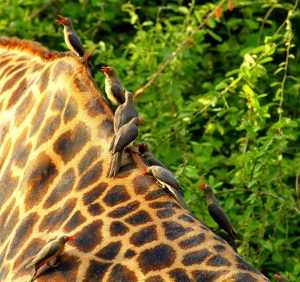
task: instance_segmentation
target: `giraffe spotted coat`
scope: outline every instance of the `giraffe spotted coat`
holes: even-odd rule
[[[0,282],[23,282],[29,280],[32,270],[24,268],[44,245],[61,234],[74,235],[76,239],[65,248],[59,267],[52,269],[42,268],[36,282],[47,282],[141,281],[151,282],[170,281],[222,281],[243,282],[268,281],[265,277],[255,270],[233,251],[231,247],[185,210],[149,176],[142,176],[145,166],[137,154],[128,154],[125,165],[115,179],[108,178],[111,156],[108,149],[113,135],[112,112],[93,80],[87,66],[87,59],[81,59],[74,55],[49,51],[38,43],[11,38],[1,37],[0,42]]]

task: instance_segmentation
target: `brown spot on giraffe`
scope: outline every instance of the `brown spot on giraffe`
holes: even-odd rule
[[[98,220],[84,227],[79,234],[76,234],[76,239],[74,242],[74,244],[80,251],[85,252],[89,252],[94,249],[95,249],[98,244],[102,241],[101,227],[104,223],[100,220]]]
[[[64,230],[67,233],[69,233],[75,229],[76,229],[77,226],[82,225],[85,221],[86,223],[87,218],[83,216],[80,212],[81,211],[76,211],[73,216],[69,219],[65,225]]]
[[[16,109],[15,114],[15,126],[18,127],[26,118],[30,112],[34,104],[35,100],[32,92],[30,92],[22,99],[20,103]]]
[[[44,208],[48,208],[52,206],[62,200],[65,196],[69,194],[72,189],[75,182],[75,169],[71,168],[67,170],[67,171],[63,173],[59,182],[55,187],[53,187],[52,191],[44,203]]]
[[[26,205],[27,210],[31,208],[35,205],[42,201],[47,190],[54,179],[58,173],[57,168],[50,157],[44,153],[41,153],[36,159],[33,166],[28,168],[28,171],[25,171],[26,180],[26,202],[25,207]]]
[[[99,251],[99,252],[95,253],[97,254],[95,255],[101,259],[107,260],[111,260],[115,259],[115,258],[118,254],[122,246],[121,241],[116,241],[118,242],[114,242],[110,243]]]
[[[126,267],[120,264],[118,264],[113,267],[113,268],[108,279],[109,282],[121,281],[124,282],[133,282],[138,281],[136,276],[134,272],[130,270]]]
[[[45,266],[39,273],[38,282],[57,281],[61,282],[74,281],[156,281],[230,281],[267,281],[265,277],[254,270],[208,228],[180,206],[172,196],[158,186],[152,178],[142,176],[145,166],[138,156],[132,157],[130,152],[126,153],[127,164],[122,167],[121,173],[114,178],[107,178],[111,156],[108,150],[113,133],[113,113],[94,82],[88,69],[85,59],[73,55],[50,51],[34,41],[22,41],[15,38],[0,37],[0,110],[0,150],[3,156],[0,160],[0,281],[29,281],[32,270],[24,268],[46,243],[62,234],[75,235],[76,240],[66,246],[60,257],[61,263],[57,268],[50,269]]]
[[[45,216],[39,227],[40,231],[45,231],[54,230],[58,228],[60,226],[64,224],[74,209],[76,204],[76,199],[74,198],[69,200],[60,208],[51,212]]]
[[[77,187],[77,190],[81,190],[95,183],[100,177],[102,173],[102,161],[99,161],[91,167],[86,173],[82,175],[79,181],[79,183]]]
[[[14,255],[18,253],[18,251],[22,244],[24,244],[30,237],[34,224],[34,223],[38,218],[38,214],[35,212],[30,214],[25,218],[21,220],[20,224],[17,225],[16,231],[14,237],[10,246],[10,249],[7,255],[8,260],[9,259],[13,259]]]
[[[161,244],[151,248],[147,249],[142,252],[141,253],[138,258],[138,261],[139,265],[144,273],[149,273],[147,272],[158,270],[169,267],[172,265],[176,257],[176,253],[174,249],[170,246],[165,244]]]
[[[54,144],[54,150],[62,159],[65,163],[69,161],[76,156],[76,155],[84,146],[88,141],[90,138],[89,130],[88,130],[86,125],[81,122],[76,125],[72,131],[71,130],[64,133],[60,136],[59,136],[57,140]]]
[[[65,124],[71,121],[75,118],[78,113],[78,107],[76,102],[70,99],[66,107],[63,118]]]

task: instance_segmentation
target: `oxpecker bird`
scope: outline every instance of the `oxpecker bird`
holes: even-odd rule
[[[51,267],[56,267],[57,265],[58,264],[54,264],[58,256],[63,252],[64,248],[66,242],[74,240],[74,236],[62,236],[46,244],[39,252],[36,256],[26,267],[27,268],[34,265],[35,267],[35,271],[31,280],[32,282],[35,278],[36,274],[40,267],[46,264]]]
[[[132,92],[125,90],[125,102],[118,107],[114,115],[114,132],[117,133],[120,128],[127,123],[133,119],[133,118],[138,117],[138,113],[134,105]],[[111,152],[114,142],[115,138],[115,134],[111,143],[110,150]]]
[[[160,183],[162,187],[167,189],[175,198],[180,204],[183,208],[187,209],[187,207],[185,203],[181,194],[183,190],[179,183],[174,176],[169,170],[164,168],[160,166],[149,166],[143,174],[144,175],[153,175],[156,180]]]
[[[274,274],[274,278],[277,280],[281,282],[289,282],[289,279],[287,277],[279,275],[280,274]]]
[[[137,144],[139,153],[141,154],[146,163],[150,166],[159,166],[167,169],[167,168],[162,162],[155,158],[149,150],[148,144],[146,143],[139,143]]]
[[[123,153],[126,147],[130,146],[135,139],[138,135],[138,126],[143,123],[143,119],[141,118],[135,117],[129,122],[120,127],[120,128],[115,134],[114,142],[111,147],[111,152],[113,156],[113,158],[111,166],[109,175],[110,177],[114,177],[118,172],[121,165]]]
[[[56,21],[64,25],[64,36],[65,42],[67,46],[71,51],[75,52],[78,56],[83,57],[85,51],[81,42],[76,31],[74,29],[72,24],[72,20],[68,18],[58,15],[58,16],[60,19]]]
[[[101,70],[105,75],[105,91],[110,101],[115,105],[119,105],[124,103],[125,102],[125,98],[124,89],[122,85],[114,68],[110,67],[105,67],[104,65],[101,69]]]
[[[219,226],[219,227],[227,232],[233,243],[236,238],[236,234],[228,217],[225,212],[219,204],[214,194],[211,186],[205,184],[197,187],[200,188],[205,192],[208,209],[209,213],[214,220]]]

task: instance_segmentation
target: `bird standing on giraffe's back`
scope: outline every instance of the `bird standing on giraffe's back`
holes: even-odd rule
[[[65,245],[68,241],[70,241],[74,240],[74,236],[60,236],[60,237],[46,244],[39,252],[36,256],[26,267],[27,268],[28,268],[34,265],[35,266],[35,270],[32,277],[31,281],[33,281],[36,277],[37,271],[45,264],[46,264],[52,267],[55,267],[59,264],[55,264],[57,257],[63,252]]]
[[[59,15],[58,16],[60,19],[56,21],[64,25],[64,36],[65,42],[68,48],[72,51],[78,56],[82,57],[85,53],[85,51],[81,41],[77,33],[73,27],[72,20],[63,16]]]
[[[183,208],[187,209],[187,207],[182,197],[181,193],[183,190],[179,183],[174,176],[169,170],[159,166],[151,166],[147,168],[143,174],[144,175],[153,175],[156,179],[161,185],[164,188],[168,189],[168,190],[175,198],[180,204]]]

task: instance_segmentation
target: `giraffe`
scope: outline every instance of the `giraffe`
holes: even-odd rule
[[[0,206],[0,282],[22,282],[30,280],[32,270],[24,268],[46,243],[62,234],[75,235],[75,240],[67,246],[61,257],[59,266],[54,269],[43,268],[35,281],[50,282],[139,281],[153,282],[168,281],[228,281],[237,282],[267,281],[269,280],[250,266],[224,241],[217,236],[206,226],[178,204],[175,199],[160,187],[151,176],[142,176],[146,166],[137,154],[127,153],[126,163],[115,178],[108,177],[111,158],[109,147],[113,134],[113,114],[108,104],[95,83],[87,66],[88,59],[48,50],[39,43],[15,38],[0,37]]]

